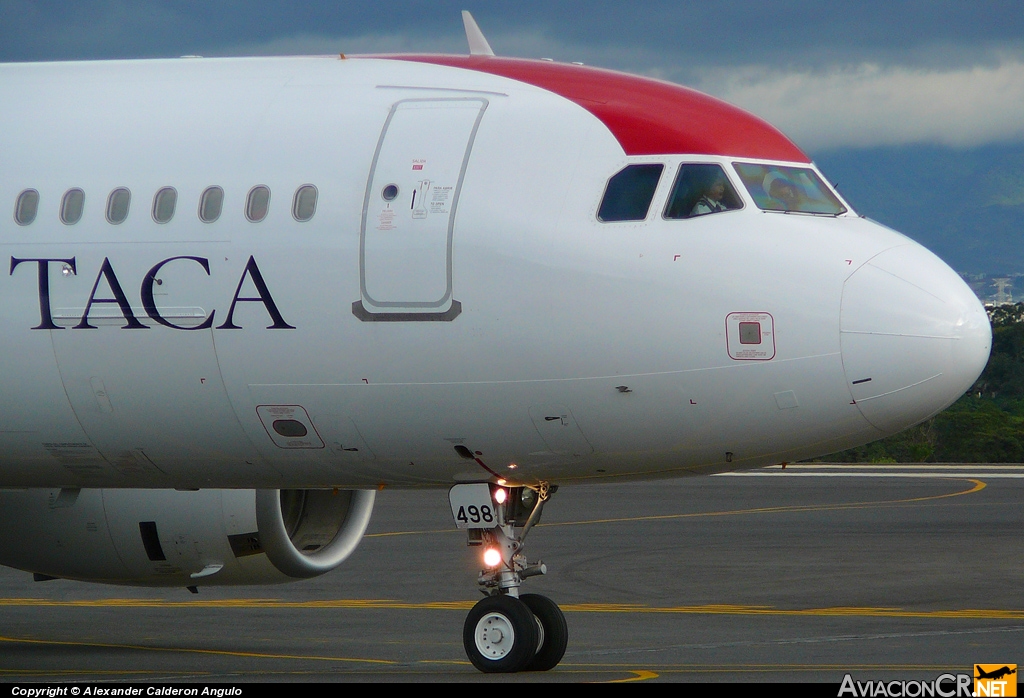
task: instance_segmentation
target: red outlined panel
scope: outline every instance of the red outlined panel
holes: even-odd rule
[[[735,360],[767,361],[773,359],[776,352],[774,334],[774,320],[770,313],[763,312],[732,312],[726,316],[726,339],[728,355]]]
[[[402,56],[377,56],[474,70],[509,78],[551,91],[568,99],[591,112],[605,124],[618,140],[627,155],[682,154],[701,154],[810,163],[810,158],[776,128],[752,114],[705,94],[671,83],[592,67],[533,60],[478,56],[417,55]]]

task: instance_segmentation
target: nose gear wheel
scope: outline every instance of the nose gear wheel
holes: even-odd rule
[[[520,601],[528,607],[533,614],[540,629],[538,641],[538,648],[533,658],[527,665],[525,671],[546,671],[555,667],[561,660],[567,647],[568,635],[568,628],[564,615],[559,607],[549,598],[541,595],[533,594],[525,594],[520,597]]]
[[[509,673],[524,670],[535,657],[538,642],[536,621],[529,607],[517,598],[507,595],[488,596],[477,603],[470,612],[465,622],[463,636],[465,649],[470,660],[477,669],[486,673]]]

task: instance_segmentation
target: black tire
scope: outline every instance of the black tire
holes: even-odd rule
[[[541,625],[543,635],[535,655],[525,668],[526,671],[546,671],[555,667],[561,660],[566,650],[568,639],[568,629],[564,615],[559,607],[551,600],[545,596],[533,594],[525,594],[520,597],[520,601],[528,607]]]
[[[538,642],[538,631],[533,612],[521,600],[505,595],[486,597],[477,603],[471,610],[465,621],[463,637],[465,650],[469,659],[478,670],[487,673],[511,673],[523,670],[535,658]]]

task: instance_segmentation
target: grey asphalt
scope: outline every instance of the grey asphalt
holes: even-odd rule
[[[813,468],[792,467],[749,474],[642,483],[564,487],[555,495],[527,542],[528,556],[545,560],[550,574],[526,581],[525,591],[548,595],[564,608],[571,635],[564,661],[553,672],[496,677],[478,674],[465,658],[461,638],[466,609],[477,599],[478,550],[465,547],[465,535],[454,529],[445,491],[381,491],[368,535],[354,555],[337,571],[313,580],[275,587],[206,588],[197,596],[184,591],[109,587],[59,580],[35,584],[27,573],[0,567],[0,680],[10,682],[490,681],[840,681],[847,672],[857,680],[932,679],[944,672],[970,672],[974,663],[1024,663],[1024,466]]]

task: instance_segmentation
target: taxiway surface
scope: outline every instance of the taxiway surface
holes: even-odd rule
[[[197,597],[185,591],[105,587],[61,580],[34,584],[30,574],[0,567],[0,681],[18,681],[480,681],[791,680],[840,682],[846,672],[858,679],[933,679],[943,672],[969,672],[973,663],[1024,663],[1024,466],[792,466],[745,474],[660,482],[562,488],[547,506],[542,523],[528,536],[527,553],[548,563],[549,575],[526,581],[526,591],[548,595],[563,607],[569,624],[570,644],[562,664],[552,672],[499,677],[479,675],[465,659],[461,641],[464,616],[477,597],[478,550],[465,547],[465,534],[454,529],[445,491],[381,491],[367,538],[341,569],[317,579],[279,587],[203,588]]]

